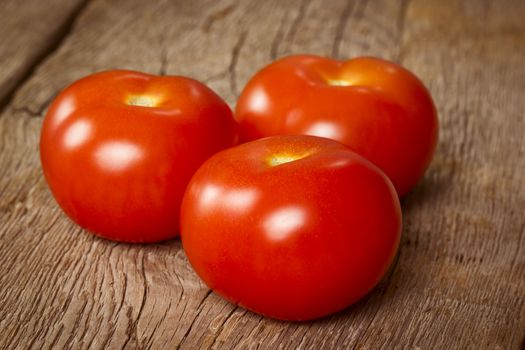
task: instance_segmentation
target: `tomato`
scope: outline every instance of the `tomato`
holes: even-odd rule
[[[359,58],[343,61],[308,55],[287,57],[270,64],[251,79],[241,94],[236,107],[236,118],[241,126],[241,137],[245,141],[267,136],[287,134],[304,134],[332,138],[345,144],[377,165],[390,177],[401,197],[422,177],[432,158],[438,137],[438,123],[437,114],[430,94],[418,78],[407,70],[391,62],[375,58]]]
[[[131,71],[109,71],[92,75],[77,81],[60,93],[50,107],[42,126],[40,149],[42,166],[46,180],[56,200],[68,216],[81,226],[103,237],[119,241],[134,242],[155,242],[176,236],[178,232],[180,204],[186,185],[195,171],[203,161],[216,152],[233,145],[237,137],[236,125],[231,110],[215,93],[197,81],[182,77],[159,77]]]
[[[181,208],[181,240],[189,261],[198,274],[210,288],[223,297],[246,308],[270,317],[287,320],[307,320],[321,317],[345,308],[362,297],[378,283],[393,260],[399,244],[401,224],[401,213],[398,197],[392,184],[385,174],[369,161],[338,142],[324,138],[297,135],[270,137],[254,141],[217,153],[201,166],[188,185]]]

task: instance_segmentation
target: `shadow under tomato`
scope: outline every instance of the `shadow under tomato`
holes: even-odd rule
[[[404,216],[411,213],[414,208],[424,204],[429,206],[445,196],[447,196],[454,186],[454,177],[458,170],[458,163],[455,159],[446,157],[440,154],[436,154],[435,160],[427,171],[425,175],[412,190],[407,193],[401,200],[401,203]]]

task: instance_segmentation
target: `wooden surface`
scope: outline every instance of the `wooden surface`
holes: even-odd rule
[[[40,0],[1,0],[0,5],[1,16],[0,27],[2,38],[0,45],[0,103],[5,103],[18,85],[31,74],[36,65],[59,45],[62,35],[71,25],[74,18],[83,8],[84,2],[80,0],[47,0],[44,6]]]
[[[227,349],[231,348],[272,349],[519,349],[525,346],[525,45],[525,1],[424,0],[374,1],[271,0],[161,1],[122,0],[58,1],[6,1],[1,1],[0,82],[1,117],[0,126],[0,349],[103,349]],[[127,68],[162,74],[183,74],[205,81],[232,105],[245,82],[259,68],[279,56],[303,52],[347,58],[358,55],[374,55],[395,60],[417,73],[431,90],[439,110],[441,129],[439,146],[432,165],[421,183],[403,200],[404,226],[401,250],[393,270],[365,300],[336,315],[315,322],[289,323],[266,319],[230,304],[208,290],[189,267],[179,240],[151,245],[123,245],[95,238],[71,223],[57,207],[43,180],[38,157],[38,143],[41,118],[51,99],[67,84],[87,74],[108,68]]]

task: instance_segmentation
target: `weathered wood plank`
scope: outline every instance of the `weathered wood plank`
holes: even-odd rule
[[[96,0],[88,5],[65,40],[20,88],[0,118],[0,347],[7,348],[264,348],[315,349],[358,348],[484,348],[519,349],[525,334],[525,185],[524,101],[525,85],[525,26],[519,16],[525,9],[523,1],[464,2],[460,1],[323,1],[319,0],[214,2]],[[61,87],[86,74],[108,68],[128,68],[163,74],[183,74],[204,80],[232,105],[242,86],[259,67],[282,55],[304,52],[345,57],[367,54],[396,59],[420,75],[434,94],[440,112],[441,134],[437,155],[424,181],[404,200],[405,226],[399,259],[388,277],[365,300],[339,314],[317,321],[297,324],[269,320],[231,305],[209,291],[191,270],[178,240],[152,245],[125,245],[94,238],[71,223],[58,209],[44,184],[38,162],[38,135],[42,112]]]
[[[405,245],[387,291],[388,295],[363,340],[363,346],[392,348],[400,342],[410,347],[431,347],[435,344],[444,344],[454,348],[519,348],[525,337],[525,246],[522,238],[525,233],[525,177],[520,169],[525,169],[525,144],[523,137],[525,103],[523,99],[525,72],[525,26],[521,14],[525,13],[525,2],[496,2],[478,3],[458,1],[437,2],[412,1],[407,8],[400,59],[429,83],[439,108],[441,125],[440,144],[431,170],[421,185],[405,202]],[[385,337],[384,329],[400,329]]]
[[[85,2],[84,0],[72,0],[68,1],[56,0],[45,1],[33,0],[24,1],[12,0],[3,0],[0,4],[0,13],[2,17],[0,24],[0,31],[2,39],[0,43],[0,106],[2,106],[19,83],[26,78],[36,64],[59,44],[61,38],[66,35],[70,24]]]

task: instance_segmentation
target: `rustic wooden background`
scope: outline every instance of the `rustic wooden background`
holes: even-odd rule
[[[0,11],[0,347],[4,349],[88,349],[204,349],[208,348],[313,349],[517,349],[525,347],[525,20],[525,1],[425,0],[374,1],[270,0],[163,1],[121,0],[1,0]],[[178,240],[148,246],[120,244],[93,237],[70,222],[55,204],[43,180],[38,157],[39,130],[46,107],[61,88],[86,74],[110,68],[126,68],[161,74],[182,74],[205,81],[233,106],[244,83],[255,71],[273,59],[291,53],[312,53],[347,58],[358,55],[375,55],[400,62],[420,76],[433,93],[440,114],[441,134],[436,156],[424,180],[403,200],[404,226],[400,255],[390,274],[365,300],[339,314],[315,322],[289,323],[270,320],[229,304],[207,289],[192,271]]]

